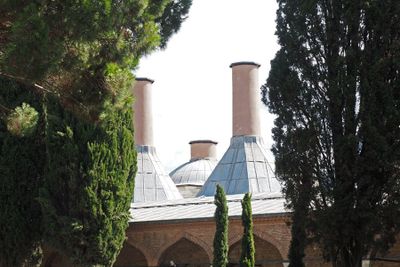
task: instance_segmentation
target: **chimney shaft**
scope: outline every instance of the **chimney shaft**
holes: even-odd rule
[[[209,140],[195,140],[188,143],[191,145],[191,161],[198,159],[205,158],[209,158],[216,159],[216,148],[217,142],[216,142]]]
[[[134,118],[135,140],[135,144],[145,146],[153,146],[153,129],[152,106],[152,85],[154,81],[147,78],[137,78],[133,89],[134,97],[135,97],[133,106],[134,110]]]
[[[233,102],[233,119],[232,128],[233,136],[251,135],[260,136],[261,134],[260,128],[259,105],[260,97],[258,83],[258,72],[259,64],[252,62],[237,62],[230,65],[232,69]]]

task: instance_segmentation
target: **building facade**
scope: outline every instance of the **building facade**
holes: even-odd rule
[[[151,98],[153,80],[145,78],[138,78],[133,89],[135,97],[135,141],[138,154],[138,171],[136,176],[134,196],[131,206],[131,219],[124,246],[115,263],[114,267],[175,266],[200,267],[211,266],[213,257],[213,240],[215,232],[214,213],[215,209],[214,200],[215,186],[220,183],[227,194],[229,213],[229,266],[239,266],[240,253],[243,230],[241,219],[241,200],[244,193],[252,192],[252,201],[256,266],[269,267],[288,267],[288,253],[291,237],[290,230],[291,212],[285,208],[285,201],[281,193],[281,188],[270,165],[260,132],[259,113],[258,71],[259,65],[253,62],[238,62],[231,64],[233,92],[232,129],[231,144],[218,163],[216,156],[216,142],[209,140],[197,140],[191,142],[191,156],[189,161],[179,166],[168,175],[159,160],[153,142]],[[373,261],[365,260],[362,267],[389,267],[400,266],[400,241],[386,255],[382,255],[381,260]],[[323,267],[331,265],[325,262],[317,246],[309,246],[306,250],[305,263],[307,267]],[[55,252],[45,251],[46,256],[43,267],[63,267],[72,266],[65,257]]]

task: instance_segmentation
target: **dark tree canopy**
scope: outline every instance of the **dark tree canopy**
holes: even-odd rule
[[[284,192],[289,207],[294,209],[292,233],[291,255],[301,260],[306,244],[303,236],[309,237],[309,241],[318,243],[327,259],[331,260],[334,266],[361,266],[362,257],[373,257],[377,252],[387,250],[394,242],[400,226],[400,180],[399,176],[400,152],[400,2],[396,0],[379,1],[375,0],[300,0],[278,0],[279,6],[277,13],[277,34],[281,48],[272,62],[269,78],[263,88],[263,100],[276,117],[273,133],[277,175],[284,184]]]
[[[40,187],[39,201],[42,207],[43,226],[43,239],[45,244],[56,250],[61,252],[76,266],[111,266],[122,247],[125,237],[125,231],[128,225],[129,211],[134,185],[134,178],[136,170],[136,153],[134,149],[131,102],[127,102],[125,108],[117,109],[113,106],[106,107],[104,112],[107,116],[102,119],[101,123],[94,125],[81,120],[61,107],[56,100],[48,99],[46,107],[47,122],[46,137],[46,148],[47,160],[44,184]]]
[[[43,183],[43,175],[45,160],[45,155],[43,135],[44,129],[44,119],[42,115],[38,120],[37,127],[33,129],[31,134],[21,134],[8,130],[11,128],[16,130],[21,128],[7,125],[8,120],[0,120],[0,242],[0,266],[8,267],[25,265],[30,266],[40,263],[41,255],[40,242],[41,244],[41,213],[39,204],[35,199],[38,195],[39,186]],[[27,107],[34,108],[40,112],[43,110],[40,104],[40,97],[24,86],[19,85],[8,79],[4,79],[0,77],[0,105],[6,104],[13,109],[20,107],[22,103]]]
[[[185,19],[191,5],[191,0],[134,0],[118,1],[108,0],[100,1],[96,0],[60,1],[26,1],[0,0],[0,75],[8,76],[29,84],[37,84],[37,88],[52,92],[62,98],[65,106],[90,118],[96,120],[101,110],[101,102],[108,97],[115,96],[130,75],[130,71],[136,67],[139,61],[140,57],[152,51],[160,46],[165,46],[169,37],[180,28],[181,23]]]
[[[218,183],[216,190],[215,198],[214,202],[216,206],[216,208],[214,216],[216,224],[216,230],[213,243],[213,266],[225,267],[228,263],[228,248],[229,250],[228,241],[228,209],[226,197],[225,193],[222,187]]]
[[[240,261],[240,267],[255,267],[255,248],[253,232],[252,208],[251,205],[251,193],[246,193],[243,198],[242,203],[241,201],[242,207],[242,224],[244,229],[243,232]]]
[[[134,81],[132,72],[142,56],[166,45],[168,38],[179,29],[189,10],[192,0],[130,0],[26,1],[0,0],[0,207],[0,265],[5,267],[32,266],[40,263],[42,245],[64,255],[76,266],[111,266],[122,247],[129,218],[129,210],[133,192],[136,159],[133,132],[130,88]]]

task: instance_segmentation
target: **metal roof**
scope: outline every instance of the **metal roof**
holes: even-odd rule
[[[204,158],[200,159],[195,159],[183,164],[175,169],[169,174],[173,181],[177,185],[183,185],[187,184],[194,185],[198,185],[202,186],[210,175],[213,170],[216,166],[218,162],[216,159],[210,158]]]
[[[151,146],[136,146],[137,154],[137,164],[138,170],[135,179],[135,184],[133,202],[144,202],[168,200],[177,199],[181,199],[182,197],[175,185],[164,169],[157,155],[155,147]]]
[[[131,218],[130,222],[136,223],[143,222],[161,222],[187,220],[199,220],[213,218],[215,210],[214,197],[200,197],[149,203],[132,203],[130,211],[131,213]],[[254,194],[252,197],[252,213],[254,217],[261,216],[267,216],[280,215],[290,212],[284,207],[285,200],[280,193],[264,193],[260,194]],[[236,195],[227,195],[228,212],[230,217],[241,216],[242,211],[241,202],[244,194],[240,194]]]
[[[280,192],[281,186],[276,178],[273,170],[267,159],[262,137],[258,136],[233,136],[231,140],[230,146],[201,189],[197,196],[213,196],[215,193],[217,183],[223,187],[227,195],[247,193]]]

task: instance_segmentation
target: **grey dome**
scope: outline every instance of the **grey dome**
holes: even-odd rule
[[[195,159],[181,165],[175,169],[170,173],[170,176],[176,185],[197,185],[202,186],[218,163],[217,159],[209,158],[205,158],[201,159]]]

